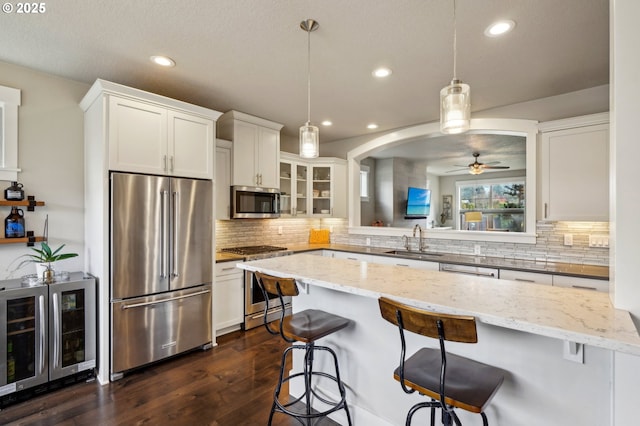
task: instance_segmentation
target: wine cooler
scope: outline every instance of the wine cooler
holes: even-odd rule
[[[96,361],[96,296],[95,279],[80,272],[75,272],[65,275],[54,283],[47,285],[40,282],[25,281],[21,279],[0,281],[0,408],[13,403],[81,379],[93,377]]]

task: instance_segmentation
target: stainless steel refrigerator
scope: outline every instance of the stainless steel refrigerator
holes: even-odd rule
[[[110,246],[111,348],[110,371],[112,380],[120,379],[125,371],[199,347],[207,348],[211,345],[211,295],[213,252],[212,241],[213,218],[211,181],[118,173],[111,173],[110,225],[111,233]]]

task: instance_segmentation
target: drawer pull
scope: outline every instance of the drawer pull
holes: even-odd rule
[[[573,288],[581,289],[592,290],[597,290],[596,288],[592,287],[576,285],[572,285]]]

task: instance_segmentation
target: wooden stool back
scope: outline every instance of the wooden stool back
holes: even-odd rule
[[[398,318],[398,313],[400,313],[405,330],[433,338],[439,339],[439,335],[437,323],[441,321],[445,331],[444,340],[466,343],[477,343],[477,334],[475,318],[473,316],[451,315],[431,312],[409,306],[387,298],[382,297],[378,299],[382,317],[393,324],[399,327]]]

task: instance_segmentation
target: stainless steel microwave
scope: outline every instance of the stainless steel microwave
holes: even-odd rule
[[[247,186],[231,186],[231,218],[276,218],[280,217],[280,190],[276,188],[248,187]]]

